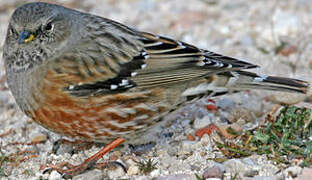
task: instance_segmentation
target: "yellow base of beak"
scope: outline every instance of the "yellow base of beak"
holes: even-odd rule
[[[34,38],[35,36],[31,34],[28,38],[23,41],[26,43],[31,42]]]

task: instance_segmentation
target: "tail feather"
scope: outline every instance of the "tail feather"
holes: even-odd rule
[[[272,76],[259,75],[255,73],[243,71],[236,71],[234,72],[230,72],[235,82],[226,86],[230,88],[231,89],[261,89],[277,91],[295,92],[300,93],[306,94],[308,92],[309,86],[310,86],[308,82],[296,79],[282,77]]]
[[[230,72],[224,72],[216,75],[212,77],[207,77],[207,82],[203,82],[194,87],[189,88],[181,95],[186,96],[195,96],[205,94],[223,94],[229,92],[237,92],[242,90],[257,89],[277,91],[282,91],[294,93],[298,93],[307,94],[310,88],[310,84],[308,82],[296,79],[282,77],[259,75],[255,73],[244,71],[232,71]]]

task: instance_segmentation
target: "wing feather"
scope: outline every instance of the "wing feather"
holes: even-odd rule
[[[252,64],[233,58],[214,53],[206,50],[200,49],[192,45],[165,37],[143,32],[136,32],[131,34],[115,33],[109,32],[97,38],[97,41],[90,44],[94,45],[83,51],[76,50],[68,57],[64,56],[63,60],[69,61],[68,66],[75,65],[70,72],[60,65],[57,72],[64,73],[79,74],[81,78],[76,80],[75,82],[71,81],[65,89],[71,94],[84,96],[105,93],[119,93],[133,88],[144,89],[188,81],[220,73],[258,67]],[[106,44],[104,39],[118,41],[119,46]],[[75,57],[84,57],[76,60]],[[119,36],[117,37],[105,37],[106,36]],[[83,56],[77,56],[78,53]]]

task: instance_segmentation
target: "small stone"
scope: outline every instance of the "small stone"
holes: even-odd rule
[[[40,179],[48,179],[50,175],[50,174],[47,173],[43,174],[41,173],[43,172],[39,172],[35,173],[36,178],[37,177],[40,177]]]
[[[135,166],[137,163],[132,159],[130,158],[126,160],[125,163],[130,167],[131,166]]]
[[[62,179],[61,173],[60,175],[57,171],[54,171],[56,170],[52,171],[49,177],[49,180],[58,180]]]
[[[103,178],[103,172],[102,174],[101,170],[95,169],[96,170],[87,171],[87,172],[73,177],[73,180],[83,180],[87,179],[92,180],[90,179],[95,180],[102,180]]]
[[[154,177],[158,177],[160,175],[161,171],[160,169],[157,169],[153,170],[151,173],[150,171],[150,176]]]
[[[145,144],[135,145],[129,144],[129,146],[131,153],[133,153],[139,156],[146,153],[151,151],[154,146],[155,148],[156,143],[154,142],[150,142]]]
[[[164,168],[168,168],[169,167],[174,163],[178,163],[177,160],[170,156],[164,156],[161,162],[161,163]]]
[[[31,142],[35,143],[44,142],[47,140],[47,136],[45,134],[39,133],[35,133],[33,134],[32,134],[30,138],[31,138]]]
[[[214,145],[215,144],[214,139],[207,134],[204,134],[200,140],[200,143],[208,149],[205,150],[212,150],[212,148]]]
[[[249,177],[253,177],[259,174],[259,171],[255,170],[248,170],[250,171],[246,171],[244,174],[244,176]]]
[[[196,180],[196,176],[187,174],[176,174],[174,175],[170,175],[158,177],[157,180]]]
[[[219,167],[215,166],[212,166],[214,167],[204,169],[203,178],[203,179],[212,178],[221,178],[223,177],[223,173],[221,169]]]
[[[74,149],[75,148],[71,145],[63,143],[64,144],[58,144],[54,143],[53,145],[53,149],[52,147],[53,152],[57,155],[63,155],[67,153],[67,154],[71,154]]]
[[[206,134],[210,135],[211,134],[213,133],[211,132],[218,131],[219,129],[214,123],[210,123],[209,125],[197,130],[195,133],[195,134],[197,137],[201,137]]]
[[[195,119],[194,124],[195,125],[193,125],[195,129],[200,129],[205,127],[209,125],[210,124],[211,124],[213,118],[212,115],[213,117],[212,113],[211,115],[204,116],[203,118],[199,118]]]
[[[171,146],[171,147],[167,149],[167,153],[171,156],[176,156],[176,154],[177,154],[179,149],[178,148],[176,144],[175,146]]]
[[[139,174],[140,171],[138,166],[135,166],[133,165],[129,167],[127,171],[127,173],[129,176]]]
[[[124,170],[120,167],[115,168],[117,169],[112,169],[108,170],[107,175],[109,179],[117,179],[117,178],[122,176],[126,174],[125,173]]]
[[[200,171],[201,168],[199,166],[195,165],[190,165],[191,170],[194,171]]]
[[[212,104],[207,104],[209,105],[206,105],[207,110],[212,111],[217,111],[219,109],[216,105]]]
[[[191,154],[192,152],[193,150],[194,152],[194,145],[198,142],[194,141],[190,141],[184,140],[186,141],[182,141],[181,146],[179,153],[180,154]]]
[[[8,97],[9,97],[6,93],[2,92],[0,94],[0,105],[3,105],[8,103],[9,99]]]
[[[288,167],[288,168],[284,170],[284,173],[286,177],[290,177],[292,178],[297,177],[300,173],[301,175],[302,169],[302,168],[298,166],[291,166],[293,167]]]
[[[183,160],[176,160],[172,162],[171,165],[168,170],[169,170],[170,173],[173,174],[180,171],[181,173],[181,171],[190,169],[190,165],[187,163],[181,161]]]
[[[224,98],[220,99],[220,100],[216,102],[216,105],[222,109],[231,109],[235,107],[235,103],[232,99],[228,98]]]
[[[158,149],[160,150],[156,151],[156,156],[162,158],[164,156],[168,154],[166,150]]]
[[[187,136],[187,140],[192,141],[196,140],[195,139],[195,138],[192,134],[188,134]]]
[[[266,98],[269,100],[275,103],[281,104],[285,104],[290,105],[296,104],[303,101],[306,97],[306,95],[301,94],[297,94],[282,92],[275,92],[275,93],[268,97]]]
[[[250,165],[247,164],[242,162],[241,160],[237,159],[231,159],[223,163],[224,167],[226,171],[226,172],[235,173],[239,173],[244,174],[248,171],[250,170]]]
[[[242,179],[247,180],[282,180],[285,178],[281,178],[277,176],[258,176],[254,177],[245,177]]]

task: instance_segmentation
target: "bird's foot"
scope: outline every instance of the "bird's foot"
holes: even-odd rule
[[[101,163],[97,163],[98,160],[102,158],[105,154],[112,150],[119,145],[125,141],[125,139],[118,137],[120,138],[118,138],[114,140],[104,147],[98,152],[84,161],[84,162],[79,165],[73,165],[67,162],[62,162],[56,165],[51,164],[43,166],[40,168],[41,170],[46,169],[51,170],[55,170],[61,174],[66,178],[75,176],[84,172],[89,169],[96,168],[101,168],[106,167],[109,163],[110,162]],[[117,162],[111,162],[113,163],[120,164]],[[66,168],[68,169],[63,169]]]

